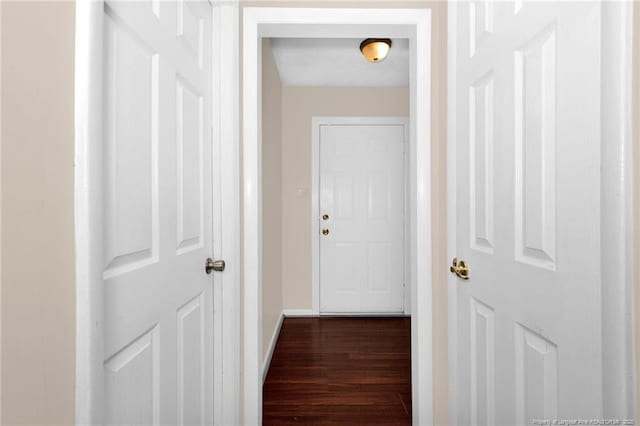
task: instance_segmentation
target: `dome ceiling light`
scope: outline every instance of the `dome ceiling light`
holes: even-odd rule
[[[370,62],[380,62],[385,59],[391,47],[392,43],[391,39],[385,38],[368,38],[363,41],[360,45],[360,50],[365,58]]]

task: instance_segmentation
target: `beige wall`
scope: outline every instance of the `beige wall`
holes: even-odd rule
[[[1,326],[2,348],[2,425],[34,425],[45,424],[70,425],[74,423],[75,349],[74,229],[73,196],[74,116],[74,20],[75,6],[73,2],[2,2],[2,119],[1,193],[2,197]]]
[[[434,420],[436,425],[448,425],[448,362],[447,355],[448,343],[447,339],[448,321],[447,303],[448,299],[447,290],[448,268],[449,260],[447,256],[447,158],[446,154],[447,146],[447,2],[438,2],[433,8],[432,22],[433,26],[432,35],[431,102],[431,142],[431,177],[432,233],[433,297],[432,301],[433,311],[433,363],[434,385]]]
[[[409,88],[358,87],[296,87],[284,86],[283,91],[282,104],[282,201],[283,227],[282,231],[283,263],[283,305],[285,309],[311,309],[312,301],[311,274],[311,167],[312,117],[317,116],[409,116]],[[302,194],[298,195],[300,189]]]
[[[446,130],[447,120],[446,115],[447,77],[447,5],[446,1],[396,0],[377,0],[373,1],[361,0],[334,1],[330,0],[261,0],[245,1],[241,0],[241,7],[321,7],[382,8],[424,8],[432,10],[432,59],[431,82],[432,89],[431,116],[432,199],[433,275],[433,340],[434,356],[433,360],[434,382],[434,420],[437,425],[448,425],[447,341],[447,280],[448,262],[446,250]]]
[[[262,284],[262,328],[263,358],[268,350],[271,338],[280,316],[282,309],[282,222],[281,150],[282,145],[281,134],[281,101],[282,89],[278,72],[271,50],[269,39],[263,39],[262,64],[262,214],[263,235],[262,240],[263,279]]]

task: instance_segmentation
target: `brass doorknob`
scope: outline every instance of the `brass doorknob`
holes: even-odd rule
[[[322,234],[326,236],[327,235],[329,234],[329,230],[325,228],[323,229],[322,230]]]
[[[325,221],[329,219],[329,215],[327,214],[323,214],[322,217],[323,220]]]
[[[454,257],[452,261],[452,266],[450,267],[450,271],[455,274],[459,278],[465,280],[469,280],[469,269],[465,261],[463,260],[458,261],[457,257]]]
[[[215,260],[215,261],[211,258],[207,258],[205,264],[205,273],[210,274],[214,271],[221,272],[225,270],[226,264],[224,260]]]

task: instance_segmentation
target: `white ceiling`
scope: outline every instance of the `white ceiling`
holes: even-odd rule
[[[391,49],[386,59],[378,63],[370,63],[361,54],[359,48],[362,39],[311,39],[271,38],[271,46],[282,84],[289,86],[352,86],[364,87],[387,86],[405,87],[409,86],[409,51],[407,39],[393,39]]]

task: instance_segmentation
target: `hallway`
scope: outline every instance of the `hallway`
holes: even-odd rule
[[[338,318],[327,317],[323,318],[288,318],[284,320],[263,390],[263,425],[312,424],[353,425],[360,424],[409,425],[411,421],[411,393],[410,318]]]

